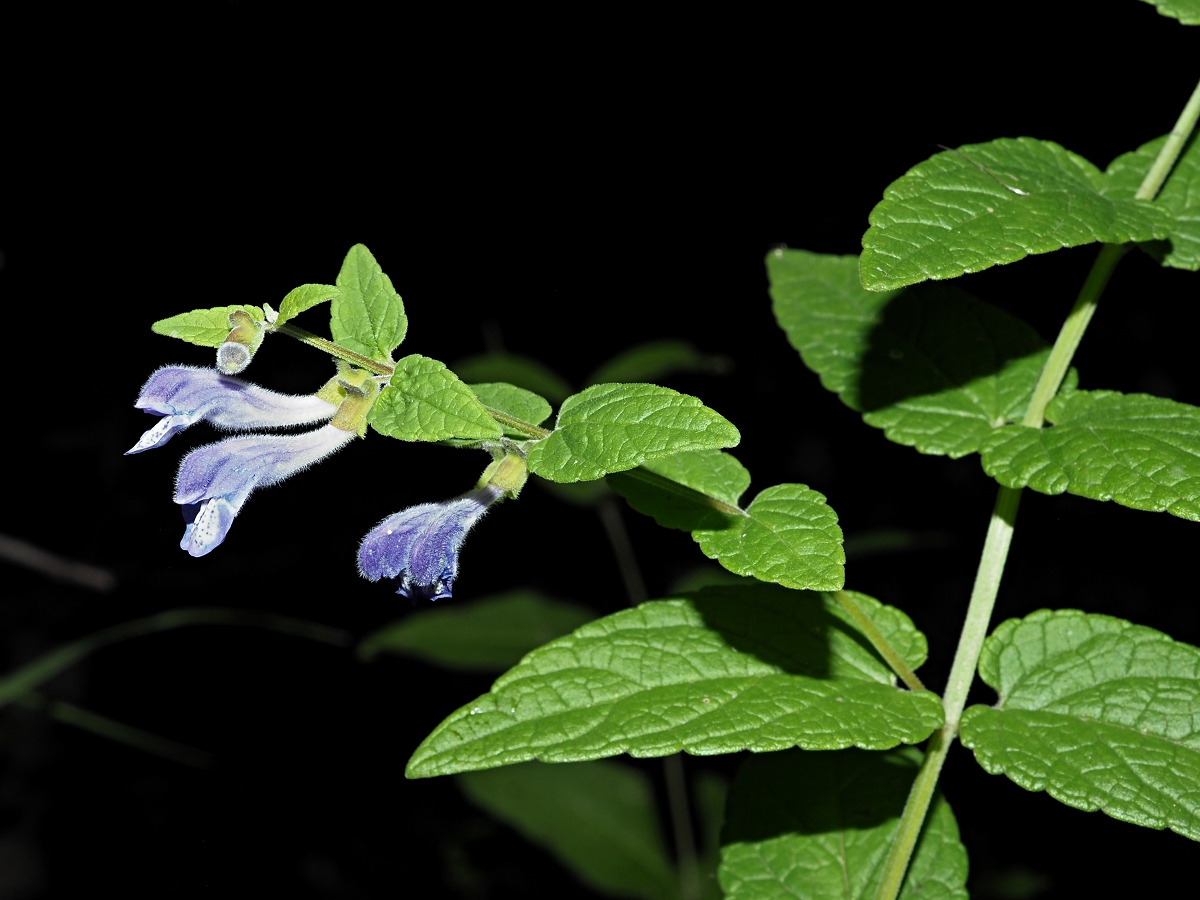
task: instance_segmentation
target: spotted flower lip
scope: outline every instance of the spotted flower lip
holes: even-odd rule
[[[180,546],[194,557],[206,555],[222,543],[235,517],[255,489],[277,483],[332,454],[357,437],[354,433],[329,424],[310,432],[292,435],[251,434],[230,438],[197,448],[184,457],[177,476],[174,501],[182,506],[187,524]]]
[[[162,446],[176,433],[204,419],[220,429],[236,431],[307,424],[330,419],[336,412],[337,406],[313,395],[301,396],[282,394],[224,375],[213,369],[184,366],[168,366],[156,370],[142,388],[135,406],[161,418],[125,455],[131,455]]]
[[[358,555],[360,573],[372,582],[385,578],[399,578],[400,584],[397,593],[408,598],[434,600],[450,598],[458,570],[458,556],[467,532],[503,494],[502,489],[487,485],[451,500],[439,503],[425,503],[401,511],[383,520],[363,538]]]

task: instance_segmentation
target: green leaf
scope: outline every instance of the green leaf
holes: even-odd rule
[[[341,294],[341,289],[335,286],[315,284],[305,284],[293,289],[282,300],[275,323],[276,327],[283,324],[297,315],[323,302],[328,301]]]
[[[540,361],[523,355],[501,352],[495,352],[468,357],[457,361],[451,367],[467,383],[506,382],[531,391],[548,399],[551,403],[559,404],[573,392],[570,384]]]
[[[264,322],[264,314],[260,307],[249,305],[234,305],[230,306],[195,310],[157,321],[150,327],[154,333],[183,340],[196,345],[215,348],[220,346],[229,334],[232,327],[228,318],[230,313],[240,310],[247,312],[257,321]]]
[[[835,591],[843,587],[845,557],[842,546],[842,533],[835,514],[823,495],[801,484],[783,484],[764,489],[740,516],[729,516],[724,528],[695,530],[693,534],[703,553],[734,573],[796,589]]]
[[[727,900],[774,900],[781,897],[873,900],[908,792],[920,764],[921,754],[913,747],[881,754],[852,750],[829,753],[789,752],[750,757],[742,764],[730,793],[719,876]],[[899,896],[905,900],[967,900],[968,861],[954,816],[946,800],[938,793],[931,806]]]
[[[981,453],[984,470],[1006,487],[1028,487],[1045,494],[1068,493],[1148,511],[1164,511],[1192,521],[1200,521],[1200,408],[1144,394],[1124,394],[1108,391],[1076,391],[1061,395],[1048,405],[1045,418],[1055,426],[1041,430],[1012,425],[992,432]]]
[[[722,448],[736,445],[741,438],[735,426],[696,398],[664,387],[646,384],[606,384],[593,386],[567,399],[561,407],[554,432],[531,449],[528,458],[530,471],[554,482],[593,481],[609,473],[631,469],[648,460],[671,455],[683,451]]]
[[[391,353],[404,339],[408,324],[402,300],[390,281],[365,245],[355,244],[348,253],[335,282],[342,292],[333,298],[331,305],[331,331],[335,342],[359,354],[387,364],[391,364]]]
[[[1101,810],[1117,819],[1157,829],[1167,828],[1197,841],[1200,835],[1200,648],[1174,641],[1163,633],[1115,618],[1069,610],[1040,610],[1025,618],[1004,621],[985,642],[979,668],[982,679],[1000,694],[996,707],[972,706],[962,718],[961,739],[989,773],[1004,774],[1027,790],[1046,791],[1060,802],[1087,811]]]
[[[1144,0],[1144,2],[1151,3],[1156,6],[1160,15],[1177,19],[1183,24],[1192,25],[1200,25],[1200,0]]]
[[[534,393],[513,385],[504,383],[486,383],[484,384],[471,384],[470,388],[484,405],[502,411],[534,425],[539,425],[552,414],[552,407],[545,399]],[[505,429],[505,435],[528,440],[528,435],[513,430]]]
[[[382,653],[413,657],[452,669],[484,671],[502,671],[518,663],[528,651],[568,633],[596,616],[585,607],[548,598],[533,590],[519,590],[462,604],[440,606],[412,614],[377,630],[363,639],[357,650],[361,659],[370,660]]]
[[[718,529],[732,527],[731,510],[722,508],[722,504],[737,511],[739,498],[750,484],[750,474],[735,457],[720,450],[684,452],[645,463],[639,469],[607,476],[606,482],[637,511],[653,517],[662,526],[691,532],[698,529]]]
[[[1171,229],[1170,216],[1146,201],[1108,199],[1102,192],[1108,183],[1106,176],[1090,162],[1052,142],[1025,137],[964,146],[957,151],[944,151],[915,166],[885,190],[883,200],[871,211],[860,263],[861,284],[869,290],[887,290],[930,279],[951,278],[1036,254],[1093,242],[1119,243],[1164,238]]]
[[[823,384],[872,426],[884,429],[887,439],[928,453],[956,458],[978,451],[985,438],[999,425],[1021,420],[1050,349],[1035,331],[1024,323],[952,286],[933,285],[892,292],[868,292],[859,283],[857,258],[778,249],[766,256],[775,316],[808,367],[819,374]]]
[[[720,357],[703,354],[688,341],[668,339],[644,343],[628,349],[599,367],[587,380],[586,385],[605,383],[630,382],[655,382],[675,374],[684,373],[720,371],[729,364]]]
[[[1194,131],[1154,201],[1156,205],[1168,211],[1175,221],[1167,239],[1167,245],[1155,242],[1142,246],[1164,265],[1193,271],[1200,270],[1200,140]],[[1105,191],[1106,196],[1131,200],[1166,140],[1163,136],[1117,158],[1108,166],[1110,185]]]
[[[615,896],[660,900],[679,896],[678,878],[668,858],[655,810],[654,791],[646,776],[627,765],[607,760],[583,763],[552,765],[532,763],[460,775],[457,782],[471,801],[515,829],[534,844],[544,847],[588,885]]]
[[[397,364],[389,386],[384,388],[368,415],[368,422],[380,433],[406,441],[436,441],[454,438],[474,440],[501,437],[502,429],[486,411],[473,392],[439,361],[416,354],[402,358]]]
[[[651,602],[598,620],[528,654],[520,664],[499,678],[489,692],[449,716],[417,749],[407,767],[407,777],[424,777],[500,766],[537,759],[545,762],[578,761],[628,753],[636,757],[662,756],[684,750],[697,755],[786,748],[836,749],[854,745],[878,750],[924,739],[944,721],[940,700],[932,693],[896,689],[893,674],[832,598],[757,584],[707,589],[680,598]],[[902,613],[861,595],[858,602],[890,641],[915,667],[923,658],[924,639]]]

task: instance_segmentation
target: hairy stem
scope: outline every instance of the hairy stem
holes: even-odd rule
[[[831,594],[834,598],[851,617],[873,646],[883,657],[910,690],[918,691],[926,689],[922,682],[887,640],[853,598],[842,589]]]
[[[336,358],[352,363],[377,375],[388,376],[394,374],[394,367],[373,360],[354,352],[335,343],[289,323],[277,327],[277,331],[323,351]]]
[[[889,852],[876,900],[893,900],[898,895],[949,747],[958,731],[959,724],[989,625],[1011,540],[1021,494],[1019,489],[1000,488],[986,538],[968,610],[943,701],[946,723],[932,738],[902,814],[899,830]],[[1057,392],[1115,266],[1129,247],[1118,245],[1103,246],[1059,334],[1039,378],[1021,425],[1042,428],[1046,406]],[[1150,200],[1156,196],[1200,117],[1200,85],[1198,85],[1135,195],[1135,199]]]

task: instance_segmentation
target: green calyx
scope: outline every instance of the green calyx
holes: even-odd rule
[[[339,362],[339,374],[322,388],[317,396],[340,404],[331,422],[334,427],[357,434],[364,438],[367,428],[367,416],[380,391],[380,386],[368,371],[351,367],[347,364]]]
[[[241,372],[246,368],[265,337],[266,331],[264,324],[242,309],[236,309],[227,316],[232,330],[218,348],[216,366],[223,374],[233,375]]]
[[[514,450],[504,450],[502,456],[498,456],[485,470],[478,483],[478,489],[488,486],[499,488],[507,498],[515,500],[528,478],[528,470],[524,455]]]

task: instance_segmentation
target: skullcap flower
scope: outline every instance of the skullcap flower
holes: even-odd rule
[[[135,454],[163,445],[176,433],[203,419],[223,430],[240,431],[306,424],[330,419],[337,410],[336,406],[314,395],[300,396],[282,394],[221,374],[213,369],[169,365],[154,372],[141,391],[134,406],[162,419],[146,432],[125,455]]]
[[[187,525],[180,546],[194,557],[203,556],[222,543],[234,519],[252,492],[257,488],[277,483],[330,455],[355,438],[354,432],[327,425],[311,432],[291,435],[252,434],[230,438],[194,449],[183,459],[177,476],[174,501],[182,506]]]
[[[372,582],[385,578],[400,578],[398,593],[406,597],[433,600],[449,598],[458,572],[458,555],[467,532],[504,493],[501,489],[492,485],[486,485],[459,497],[442,503],[425,503],[401,511],[383,520],[365,536],[359,549],[358,558],[360,573]]]

